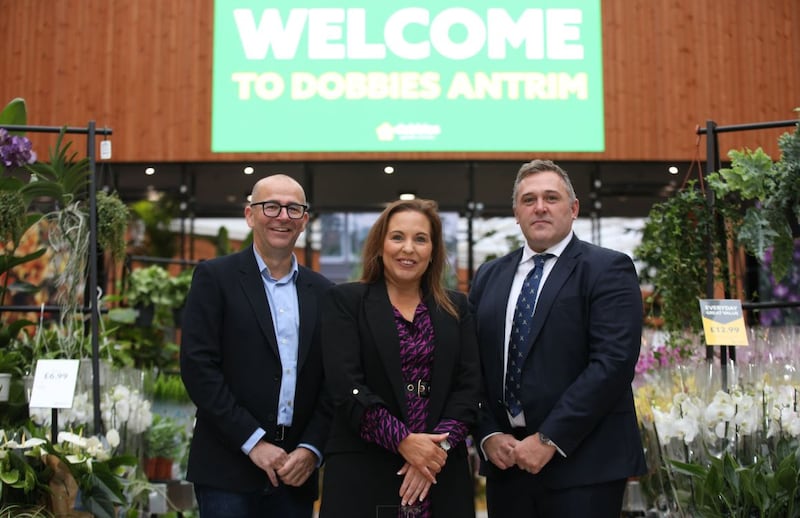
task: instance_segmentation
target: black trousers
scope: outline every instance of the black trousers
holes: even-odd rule
[[[502,480],[487,479],[486,493],[488,518],[620,518],[623,497],[627,479],[623,479],[599,484],[554,490],[545,488],[536,476],[512,466],[513,472],[504,473]]]

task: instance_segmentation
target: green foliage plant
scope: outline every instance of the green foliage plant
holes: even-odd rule
[[[193,273],[193,269],[187,269],[178,274],[173,276],[162,266],[155,264],[147,267],[132,270],[128,279],[128,285],[123,291],[123,295],[130,306],[151,306],[155,307],[157,317],[162,325],[169,323],[171,312],[183,306],[190,287]]]
[[[705,195],[697,186],[695,181],[690,181],[685,188],[669,199],[652,207],[644,227],[641,243],[635,250],[635,257],[645,265],[640,275],[641,282],[652,284],[653,292],[650,302],[659,302],[650,306],[660,310],[660,316],[673,344],[679,339],[683,331],[699,332],[702,328],[697,302],[697,298],[704,298],[707,275],[707,252],[710,244],[715,260],[720,264],[725,264],[725,249],[716,239],[708,240],[715,227],[714,214],[709,210]],[[725,276],[720,274],[719,279],[724,280]]]
[[[157,202],[148,200],[141,200],[131,205],[131,211],[133,215],[141,220],[144,225],[147,241],[146,246],[148,255],[159,257],[170,258],[174,256],[176,251],[175,235],[169,228],[170,223],[179,214],[178,205],[172,198],[163,196]]]
[[[777,281],[783,280],[791,267],[794,244],[793,239],[800,222],[800,123],[793,133],[784,133],[777,141],[782,156],[775,163],[760,147],[754,151],[749,149],[729,151],[732,166],[709,175],[708,182],[715,193],[719,204],[727,209],[726,216],[736,230],[736,241],[763,264],[768,249],[772,249],[772,271]]]
[[[744,464],[728,451],[719,457],[710,456],[708,464],[687,463],[671,459],[672,469],[677,473],[689,476],[693,480],[692,491],[687,497],[687,508],[695,510],[696,516],[707,518],[800,518],[800,494],[798,490],[800,479],[800,451],[796,442],[782,439],[777,446],[774,454],[758,458],[750,464]]]
[[[42,214],[32,213],[26,213],[31,200],[30,196],[23,194],[24,183],[18,176],[7,170],[4,165],[0,164],[0,246],[0,276],[2,280],[0,287],[0,305],[5,305],[7,294],[15,292],[35,292],[37,288],[28,283],[18,281],[10,284],[7,273],[17,266],[41,257],[46,251],[45,247],[20,257],[16,253],[24,233],[41,219]],[[7,125],[25,125],[27,121],[27,111],[24,99],[15,98],[0,112],[0,127]]]
[[[154,400],[159,401],[168,401],[182,403],[187,403],[191,401],[181,378],[179,374],[175,373],[160,372],[153,381],[152,390]]]
[[[727,245],[742,246],[763,263],[766,251],[773,250],[772,272],[778,280],[789,271],[793,250],[793,236],[800,222],[800,133],[797,129],[792,133],[786,133],[778,139],[782,159],[774,163],[762,150],[731,151],[732,167],[709,175],[707,188],[713,192],[714,206],[707,201],[706,193],[693,181],[671,198],[652,207],[644,226],[641,243],[634,251],[635,258],[644,264],[639,280],[653,285],[652,304],[653,311],[660,311],[671,344],[676,345],[685,331],[699,333],[702,329],[697,299],[707,297],[708,257],[709,249],[713,260],[714,282],[727,294],[733,293],[733,278],[727,255]]]
[[[183,445],[186,440],[186,433],[184,425],[171,417],[155,414],[152,425],[145,434],[145,453],[147,457],[152,458],[158,457],[175,460],[180,456]]]
[[[126,250],[126,233],[130,216],[128,208],[117,195],[99,191],[96,198],[97,218],[97,237],[99,246],[104,250],[109,252],[115,261],[120,261],[124,257]]]

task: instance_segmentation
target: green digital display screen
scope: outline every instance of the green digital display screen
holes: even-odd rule
[[[508,1],[504,2],[450,1],[404,2],[307,0],[303,2],[279,0],[215,0],[212,106],[212,152],[596,152],[605,150],[600,0]]]

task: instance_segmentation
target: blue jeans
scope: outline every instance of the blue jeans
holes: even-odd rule
[[[313,518],[313,501],[296,499],[284,485],[264,491],[250,492],[233,492],[196,484],[194,488],[199,508],[200,518],[264,518],[269,517],[292,518]]]

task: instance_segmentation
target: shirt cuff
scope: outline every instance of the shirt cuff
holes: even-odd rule
[[[554,442],[553,443],[551,439],[552,444],[556,449],[559,454],[563,457],[566,458],[567,456],[563,450]]]
[[[496,435],[500,435],[504,432],[494,432],[489,434],[480,441],[479,447],[484,459],[488,461],[489,459],[484,449],[484,445],[487,440],[491,437]]]
[[[267,433],[260,427],[256,429],[256,430],[241,447],[242,452],[246,455],[249,455],[250,452],[255,446],[264,436]]]
[[[316,467],[319,468],[321,465],[323,460],[322,453],[318,449],[311,445],[306,443],[300,443],[297,447],[302,447],[309,450],[316,455],[317,459]]]

